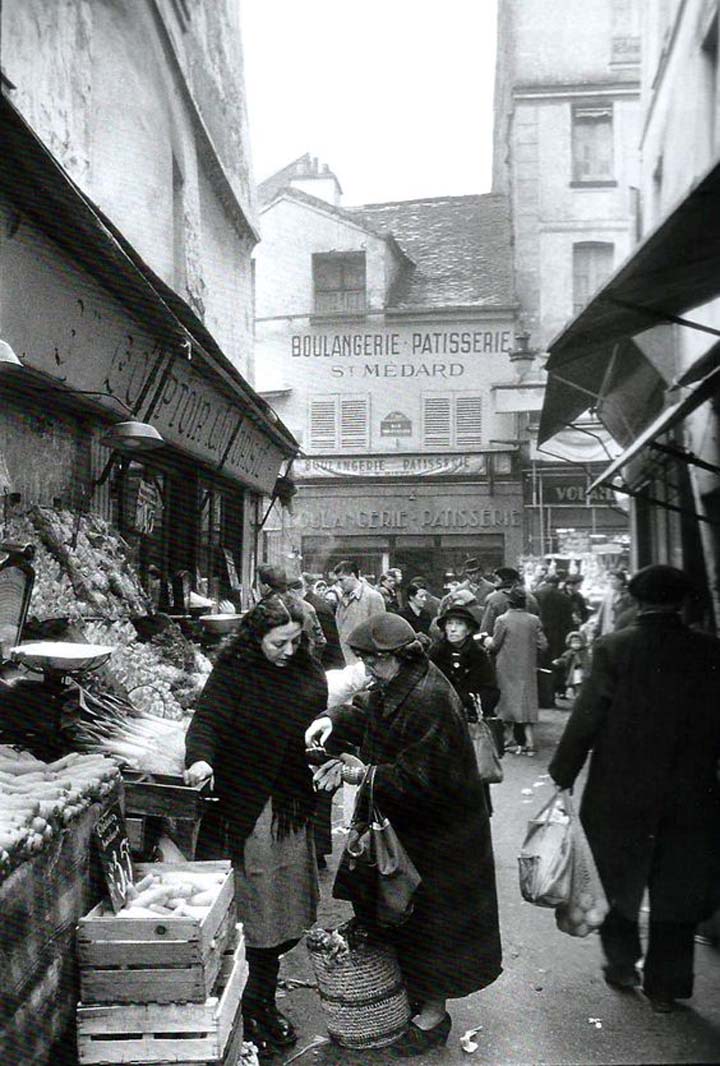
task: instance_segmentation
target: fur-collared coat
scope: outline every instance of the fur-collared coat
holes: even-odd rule
[[[473,748],[459,698],[443,674],[424,657],[403,664],[399,674],[383,689],[374,690],[365,707],[347,706],[332,711],[334,746],[359,745],[363,762],[377,767],[374,785],[376,805],[388,817],[423,879],[415,898],[415,910],[407,923],[391,934],[411,998],[463,997],[493,982],[501,972],[501,952],[493,855],[489,817]]]

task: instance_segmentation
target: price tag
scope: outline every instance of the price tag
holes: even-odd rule
[[[102,868],[114,913],[120,911],[127,903],[129,886],[134,882],[129,839],[120,805],[116,803],[111,806],[100,816],[94,830]]]

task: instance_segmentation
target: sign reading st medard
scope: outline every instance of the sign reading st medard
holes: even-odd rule
[[[129,841],[122,812],[119,804],[115,803],[100,816],[94,830],[100,859],[113,910],[117,914],[127,903],[129,886],[133,883],[133,873]]]

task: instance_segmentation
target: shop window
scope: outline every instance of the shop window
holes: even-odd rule
[[[482,400],[480,396],[455,395],[427,395],[423,400],[423,446],[427,448],[443,448],[448,447],[467,448],[480,446],[482,442]]]
[[[613,180],[614,172],[613,145],[613,114],[612,105],[591,107],[575,107],[572,112],[572,180],[576,183],[605,183]]]
[[[336,395],[310,400],[310,448],[316,452],[347,451],[360,451],[367,450],[369,446],[369,398],[365,396],[347,396]]]
[[[314,310],[316,314],[329,315],[362,314],[366,309],[366,264],[364,252],[352,252],[348,253],[333,253],[313,254],[312,261],[314,296]]]
[[[493,456],[493,469],[495,474],[506,476],[512,474],[513,464],[513,456],[508,453],[499,453]]]
[[[580,242],[573,245],[573,313],[578,314],[587,304],[592,296],[608,278],[612,272],[614,259],[614,244],[607,242]]]

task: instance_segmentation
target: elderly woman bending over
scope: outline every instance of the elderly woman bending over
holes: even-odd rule
[[[305,734],[308,747],[330,738],[336,751],[359,744],[362,762],[375,767],[374,792],[378,806],[390,820],[422,878],[411,917],[402,927],[384,935],[393,940],[415,1014],[407,1031],[393,1047],[396,1056],[416,1055],[447,1041],[451,1024],[445,1000],[463,997],[492,983],[502,971],[493,855],[488,812],[466,721],[458,696],[443,674],[429,662],[411,626],[399,616],[385,613],[374,616],[350,632],[348,643],[377,684],[364,707],[341,706],[318,719]],[[357,784],[364,771],[352,765],[342,768],[343,780]],[[368,916],[356,905],[357,917],[368,923]]]

